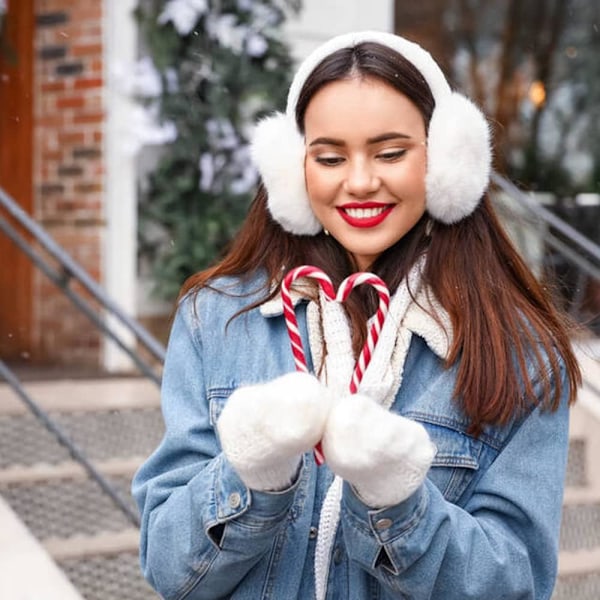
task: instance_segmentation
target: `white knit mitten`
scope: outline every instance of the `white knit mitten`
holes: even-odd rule
[[[424,480],[435,454],[435,448],[423,426],[412,420],[386,410],[365,395],[353,394],[336,400],[330,411],[322,442],[326,462],[333,471],[351,484],[364,503],[373,508],[380,508],[400,503],[414,493]]]
[[[248,488],[264,491],[282,490],[289,486],[294,479],[303,453],[312,449],[322,436],[329,409],[329,395],[323,385],[314,376],[304,373],[296,372],[285,375],[266,383],[238,388],[229,398],[217,423],[217,427],[224,454]]]

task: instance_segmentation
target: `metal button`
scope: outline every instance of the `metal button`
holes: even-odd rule
[[[392,520],[388,518],[383,518],[378,520],[375,524],[375,528],[378,530],[382,530],[387,529],[392,525]]]
[[[228,501],[231,508],[238,508],[241,504],[241,496],[238,492],[234,492],[229,495]]]
[[[343,560],[344,556],[344,552],[342,548],[343,547],[337,546],[335,549],[333,554],[333,558],[334,564],[339,565]]]
[[[310,527],[309,534],[309,539],[316,539],[318,534],[318,530],[317,527]]]

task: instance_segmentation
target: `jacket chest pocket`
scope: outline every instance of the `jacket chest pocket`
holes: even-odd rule
[[[220,446],[221,444],[219,437],[217,426],[217,423],[223,409],[229,397],[234,390],[234,388],[219,388],[217,389],[212,389],[208,391],[209,415],[209,421],[214,430]]]
[[[437,449],[428,477],[438,488],[446,500],[456,504],[472,480],[476,475],[480,465],[480,456],[483,443],[461,432],[454,429],[421,421],[427,430]]]
[[[218,420],[225,405],[228,398],[234,390],[233,388],[219,388],[209,390],[208,394],[209,410],[209,417],[211,426],[215,428]]]

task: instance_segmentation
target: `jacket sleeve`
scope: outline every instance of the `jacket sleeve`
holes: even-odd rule
[[[479,480],[474,491],[463,507],[447,502],[436,486],[428,479],[413,496],[397,506],[376,510],[365,506],[346,483],[342,503],[342,526],[348,555],[379,580],[393,598],[443,598],[447,600],[518,598],[522,600],[547,600],[551,596],[556,576],[561,509],[568,444],[568,406],[565,398],[556,412],[543,411],[538,407],[532,411]],[[563,381],[563,391],[569,386]]]
[[[268,553],[293,501],[295,486],[280,493],[250,492],[222,454],[210,418],[210,405],[206,394],[203,374],[202,343],[193,321],[195,317],[191,302],[184,301],[177,312],[171,333],[164,370],[161,395],[166,432],[160,445],[139,470],[133,480],[132,491],[141,512],[140,560],[143,572],[150,584],[166,599],[201,600],[228,596],[253,567]]]

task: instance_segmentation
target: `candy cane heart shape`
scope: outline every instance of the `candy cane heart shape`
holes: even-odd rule
[[[379,305],[373,321],[370,327],[366,341],[357,360],[350,384],[350,393],[356,393],[363,376],[368,366],[379,338],[380,333],[388,311],[390,300],[389,290],[384,282],[376,275],[366,272],[355,273],[345,279],[340,285],[336,294],[330,278],[321,270],[313,266],[304,265],[291,270],[285,277],[281,286],[281,292],[285,318],[295,364],[297,371],[308,372],[308,367],[291,296],[290,289],[293,282],[302,277],[307,277],[315,279],[322,289],[328,301],[335,301],[344,302],[355,287],[366,284],[373,286],[377,291],[379,298]],[[324,458],[320,443],[314,449],[315,459],[318,465],[323,464]]]

